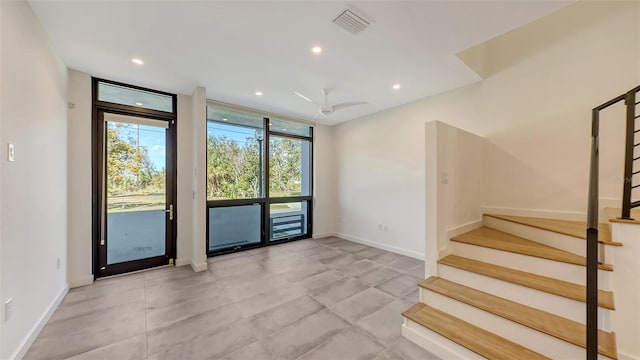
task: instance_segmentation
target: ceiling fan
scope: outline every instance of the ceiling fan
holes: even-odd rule
[[[328,102],[328,95],[330,89],[323,89],[322,93],[324,96],[324,103],[319,103],[310,99],[310,98],[298,92],[293,92],[298,96],[303,99],[320,107],[317,114],[312,118],[314,119],[321,115],[329,115],[338,110],[357,105],[368,104],[368,102],[364,101],[345,102],[343,103],[333,105]]]

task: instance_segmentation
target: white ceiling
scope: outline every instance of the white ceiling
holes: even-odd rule
[[[331,22],[349,4],[341,1],[276,2],[272,1],[40,1],[30,0],[30,4],[67,66],[100,77],[172,92],[191,94],[196,86],[204,86],[211,99],[309,120],[318,112],[315,107],[294,95],[295,90],[321,102],[321,88],[333,88],[329,100],[333,103],[366,99],[369,104],[346,109],[316,119],[317,123],[335,124],[476,82],[481,78],[456,57],[456,53],[562,8],[575,0],[559,1],[383,1],[351,2],[348,6],[374,21],[373,25],[355,36]],[[312,54],[310,48],[317,44],[325,50],[319,55]],[[134,57],[142,58],[146,64],[138,67],[129,60]],[[397,82],[403,87],[396,91],[390,87]],[[264,95],[258,98],[254,93],[261,90]]]

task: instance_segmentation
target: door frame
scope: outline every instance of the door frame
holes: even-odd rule
[[[177,201],[177,130],[176,126],[177,116],[177,95],[160,91],[93,77],[92,82],[92,238],[92,266],[94,278],[114,275],[173,263],[176,256],[176,235],[178,214]],[[107,266],[103,270],[99,259],[106,259],[106,246],[100,246],[103,211],[103,205],[102,193],[104,189],[102,167],[104,160],[104,113],[108,113],[167,121],[169,126],[166,141],[167,152],[166,169],[166,204],[173,204],[173,220],[170,220],[167,214],[166,229],[166,240],[165,255],[115,264]],[[101,101],[98,100],[98,83],[105,83],[172,97],[172,113],[167,112],[120,104]]]

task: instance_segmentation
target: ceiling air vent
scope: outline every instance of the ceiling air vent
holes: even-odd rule
[[[359,33],[368,27],[370,23],[361,16],[358,15],[349,9],[345,10],[332,21],[341,27],[354,34],[358,34]]]

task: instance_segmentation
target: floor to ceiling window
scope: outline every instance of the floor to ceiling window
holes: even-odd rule
[[[250,111],[239,110],[215,103],[210,103],[207,108],[207,244],[209,255],[213,255],[310,237],[312,226],[312,159],[313,129],[309,125],[260,115]]]

